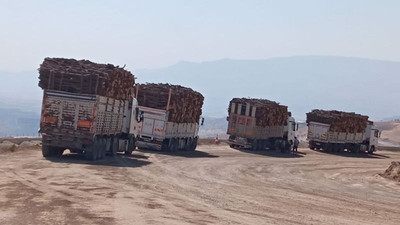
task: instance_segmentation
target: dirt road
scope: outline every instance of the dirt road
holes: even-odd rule
[[[272,152],[246,152],[230,149],[225,145],[204,145],[198,147],[198,152],[169,154],[146,151],[137,151],[130,158],[122,155],[92,163],[74,155],[66,154],[60,159],[47,160],[41,157],[41,151],[33,149],[0,155],[0,224],[14,225],[19,224],[134,224],[353,224],[400,224],[400,184],[383,178],[379,176],[389,165],[391,161],[400,161],[400,152],[380,152],[374,156],[347,154],[336,155],[302,149],[300,154],[291,156]]]

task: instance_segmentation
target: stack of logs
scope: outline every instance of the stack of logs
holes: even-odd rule
[[[256,125],[265,127],[268,126],[280,126],[287,125],[287,121],[289,114],[288,109],[287,111],[287,106],[280,105],[279,103],[271,101],[264,99],[260,99],[238,98],[233,98],[230,102],[228,112],[230,114],[232,103],[242,104],[242,107],[250,105],[251,107],[255,107],[256,109],[255,115],[256,119]],[[240,112],[236,113],[240,115]]]
[[[135,84],[135,78],[133,74],[123,68],[109,64],[99,64],[91,62],[87,60],[81,60],[58,58],[45,58],[39,69],[39,86],[43,89],[48,89],[80,94],[90,94],[110,97],[121,100],[127,100],[131,97],[134,84]]]
[[[368,122],[368,116],[357,114],[353,112],[351,113],[333,110],[329,111],[325,110],[318,110],[316,109],[307,114],[307,123],[311,122],[317,122],[326,124],[330,124],[330,131],[336,132],[359,133],[364,133]]]
[[[135,85],[135,90],[136,96],[139,106],[143,106],[153,108],[165,110],[169,110],[169,117],[168,121],[178,123],[199,123],[200,118],[202,111],[202,107],[204,98],[202,94],[191,89],[177,85],[163,84],[158,84],[146,83],[146,84]]]

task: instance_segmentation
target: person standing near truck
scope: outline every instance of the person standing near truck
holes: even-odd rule
[[[298,141],[297,137],[294,137],[293,149],[292,150],[293,152],[297,152],[299,143],[299,139]]]

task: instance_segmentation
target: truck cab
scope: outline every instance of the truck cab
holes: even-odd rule
[[[294,143],[294,139],[295,135],[297,129],[296,124],[294,117],[288,117],[288,122],[286,126],[284,128],[285,135],[287,138],[288,142],[292,145]]]
[[[364,145],[365,147],[361,150],[368,151],[371,155],[375,150],[376,152],[376,148],[378,145],[378,140],[380,135],[380,131],[374,126],[372,122],[370,122],[367,126],[366,130],[364,134]]]

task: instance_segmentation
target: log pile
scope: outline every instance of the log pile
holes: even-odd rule
[[[228,112],[230,114],[232,103],[236,103],[244,105],[249,105],[252,107],[256,107],[255,118],[256,116],[256,125],[265,127],[266,126],[280,126],[287,125],[287,121],[289,114],[287,107],[276,102],[264,99],[260,99],[238,98],[233,98],[230,102]],[[236,113],[240,115],[240,112]]]
[[[183,87],[178,85],[164,84],[160,84],[146,83],[146,84],[135,85],[135,90],[136,96],[139,106],[143,106],[153,108],[165,110],[169,110],[169,120],[167,121],[178,123],[199,123],[200,118],[202,111],[202,107],[204,99],[203,95],[189,88]]]
[[[330,131],[336,132],[359,133],[364,133],[368,122],[368,116],[357,114],[353,112],[352,113],[333,110],[329,111],[325,110],[313,110],[309,113],[307,113],[307,124],[311,121],[316,122],[327,124],[330,124]]]
[[[48,89],[80,94],[90,94],[110,97],[121,100],[127,100],[131,97],[135,79],[132,73],[120,67],[109,64],[99,64],[86,60],[81,60],[58,58],[45,58],[39,69],[39,86],[43,89]]]

